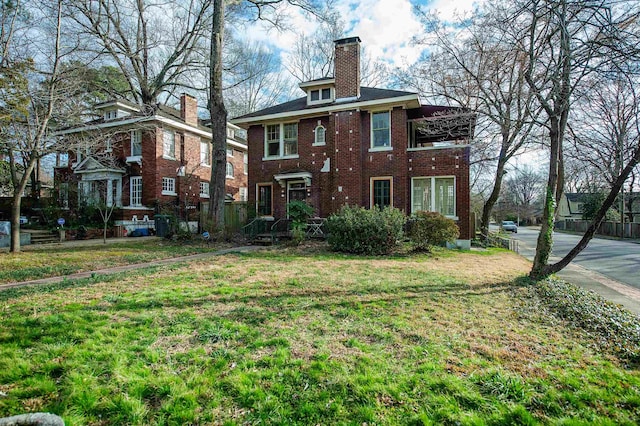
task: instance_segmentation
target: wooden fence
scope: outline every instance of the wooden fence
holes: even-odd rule
[[[555,226],[557,230],[563,230],[581,233],[585,233],[590,224],[589,221],[578,220],[574,221],[558,221]],[[602,222],[596,232],[596,234],[605,236],[620,237],[621,233],[621,226],[619,222]],[[624,238],[640,238],[640,223],[624,223]]]
[[[227,232],[231,232],[233,233],[241,231],[242,227],[248,223],[248,206],[247,202],[233,202],[231,203],[225,203],[224,209],[225,219],[225,228]],[[200,220],[201,224],[205,223],[208,210],[208,203],[202,203],[200,212],[201,216]]]

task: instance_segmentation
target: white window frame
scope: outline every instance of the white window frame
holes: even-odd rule
[[[233,165],[231,162],[227,162],[226,165],[226,178],[229,179],[234,179],[235,175],[234,177],[235,170]],[[231,173],[228,172],[232,171],[231,172]]]
[[[299,131],[298,122],[287,122],[283,123],[272,123],[264,126],[264,153],[263,160],[286,159],[295,159],[299,158]],[[285,126],[289,125],[296,125],[296,153],[294,154],[285,155],[285,142],[287,142],[284,137],[285,133]],[[277,126],[278,132],[278,139],[268,140],[269,127]],[[269,143],[274,143],[278,142],[278,154],[276,155],[269,156]]]
[[[390,190],[389,198],[390,202],[389,206],[392,207],[394,206],[393,199],[393,176],[381,176],[377,177],[370,177],[370,208],[373,208],[375,206],[374,201],[374,183],[377,181],[389,181],[390,183],[389,192]]]
[[[130,203],[129,203],[131,207],[142,207],[142,198],[143,182],[141,176],[131,176],[130,179]]]
[[[135,157],[137,158],[142,156],[142,134],[141,130],[137,129],[135,129],[130,131],[130,141],[131,157]],[[139,147],[139,153],[136,154],[134,148],[137,144]]]
[[[370,145],[369,152],[382,151],[387,151],[393,149],[391,128],[392,128],[392,110],[381,110],[377,111],[370,111]],[[388,115],[388,128],[389,146],[375,146],[374,134],[374,130],[383,130],[383,128],[379,129],[374,129],[374,115],[383,113]]]
[[[233,148],[228,148],[227,147],[226,152],[227,157],[234,157],[234,152]]]
[[[308,90],[307,95],[307,105],[313,105],[329,103],[333,101],[335,96],[335,92],[334,88],[329,86],[330,87],[318,87]],[[312,96],[313,92],[318,92],[318,100],[312,100]],[[323,97],[323,93],[325,90],[329,90],[329,94],[328,97]]]
[[[200,140],[200,164],[203,166],[210,167],[211,165],[211,148],[210,150],[211,145],[208,142]]]
[[[167,129],[163,129],[163,158],[172,160],[176,159],[175,155],[176,145],[176,135],[175,131]]]
[[[249,153],[245,152],[243,154],[243,173],[246,175],[248,175],[248,154]]]
[[[457,211],[457,181],[456,176],[450,175],[445,175],[441,176],[427,176],[413,177],[411,180],[411,214],[415,214],[417,210],[414,209],[414,202],[415,180],[429,180],[429,194],[431,207],[431,211],[439,212],[436,206],[437,195],[436,192],[436,180],[443,179],[453,179],[453,215],[447,214],[443,215],[446,217],[454,220],[458,220]]]
[[[166,177],[162,177],[162,195],[168,195],[173,196],[177,195],[176,190],[176,182],[175,178]]]
[[[244,202],[248,201],[248,188],[246,187],[240,187],[239,190],[239,201]]]
[[[199,185],[200,187],[200,194],[199,194],[201,198],[210,198],[210,183],[205,181],[200,181]]]
[[[322,146],[326,145],[326,128],[322,125],[320,124],[315,128],[314,133],[314,141],[313,146]],[[322,137],[319,141],[319,136],[321,133]]]

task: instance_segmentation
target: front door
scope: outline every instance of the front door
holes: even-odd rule
[[[288,192],[287,203],[294,201],[306,201],[306,185],[304,181],[291,181],[287,183]]]

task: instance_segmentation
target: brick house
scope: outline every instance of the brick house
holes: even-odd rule
[[[391,205],[411,214],[419,210],[438,211],[455,220],[460,228],[460,247],[470,246],[470,222],[469,151],[476,117],[463,109],[440,106],[422,105],[417,93],[360,87],[360,38],[352,37],[335,41],[335,77],[300,83],[307,96],[233,119],[232,123],[247,129],[249,152],[249,204],[255,206],[258,215],[277,218],[286,217],[286,204],[292,200],[304,200],[313,206],[318,217],[326,217],[346,203],[367,207]]]
[[[106,205],[119,207],[116,213],[115,223],[130,229],[137,227],[140,221],[151,222],[156,213],[176,213],[196,226],[200,211],[208,205],[212,158],[210,128],[197,116],[197,100],[183,93],[180,100],[180,110],[166,106],[144,107],[122,100],[109,101],[94,106],[101,118],[58,132],[58,137],[75,139],[76,151],[58,155],[55,170],[55,178],[61,205],[72,208],[83,202],[92,203],[99,194]],[[229,200],[247,201],[248,158],[245,131],[230,123],[227,128],[227,176],[226,187]]]

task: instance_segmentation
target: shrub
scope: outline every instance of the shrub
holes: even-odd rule
[[[403,228],[406,218],[402,212],[397,209],[389,207],[382,209],[374,208],[370,210],[360,207],[344,206],[340,211],[327,219],[328,241],[332,250],[337,251],[358,254],[375,255],[388,254],[396,247],[403,232]]]
[[[437,212],[432,212],[418,211],[412,220],[408,231],[408,235],[415,250],[421,250],[430,251],[433,246],[439,245],[443,245],[448,242],[454,244],[459,235],[459,229],[453,220],[449,219]]]
[[[292,229],[291,233],[292,239],[292,244],[297,246],[305,239],[306,233],[306,227],[307,221],[313,213],[313,208],[304,201],[296,200],[289,203],[288,202],[287,209],[289,217],[292,221]]]

